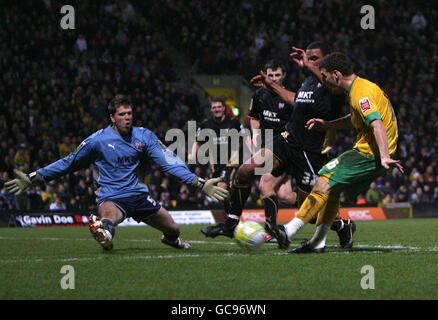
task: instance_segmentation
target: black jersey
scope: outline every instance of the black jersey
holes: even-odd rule
[[[211,150],[216,150],[217,159],[210,159],[215,161],[214,165],[215,164],[219,164],[220,157],[221,155],[221,151],[227,150],[227,160],[229,160],[231,155],[231,138],[228,134],[230,129],[236,129],[239,134],[243,135],[246,133],[245,129],[239,120],[230,118],[229,116],[225,116],[224,120],[222,122],[218,122],[211,118],[201,123],[197,131],[196,141],[201,144],[206,143],[210,143]],[[201,129],[210,129],[215,132],[215,136],[213,139],[200,137]],[[213,156],[210,152],[210,158]],[[243,140],[239,138],[239,141]],[[239,149],[235,150],[239,152]]]
[[[288,138],[289,142],[300,147],[303,151],[320,151],[325,137],[325,132],[314,130],[309,130],[304,127],[307,121],[313,118],[320,118],[326,120],[333,120],[339,117],[346,98],[345,94],[334,95],[326,88],[313,76],[309,76],[305,80],[303,84],[297,92],[295,98],[295,103],[293,109],[291,120],[288,126],[289,135]]]
[[[282,133],[286,128],[287,124],[290,120],[292,112],[292,106],[283,101],[279,95],[271,91],[261,88],[256,90],[252,98],[248,115],[253,118],[260,120],[260,129],[262,130],[262,134],[265,129],[273,129],[274,136]]]

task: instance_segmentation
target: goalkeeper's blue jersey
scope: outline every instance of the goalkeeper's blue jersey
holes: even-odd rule
[[[66,174],[94,165],[94,178],[97,185],[97,202],[99,203],[107,199],[123,198],[149,192],[142,179],[149,166],[149,159],[160,166],[162,170],[177,177],[186,184],[190,184],[196,176],[187,167],[183,162],[160,141],[154,133],[147,129],[133,126],[131,136],[126,140],[110,126],[106,128],[99,130],[84,140],[73,153],[37,171],[45,182],[58,178]]]

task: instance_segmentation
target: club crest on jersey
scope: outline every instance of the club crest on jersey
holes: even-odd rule
[[[368,111],[372,109],[372,107],[371,105],[368,97],[362,98],[364,99],[359,100],[359,102],[361,109],[362,113],[364,114]]]
[[[141,149],[142,145],[142,143],[141,142],[137,140],[138,141],[135,141],[134,145],[137,150]]]
[[[280,109],[280,110],[284,108],[284,103],[280,102],[278,105],[278,109]]]

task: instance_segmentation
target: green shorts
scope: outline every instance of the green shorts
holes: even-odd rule
[[[386,175],[387,170],[381,164],[380,157],[377,157],[364,155],[355,149],[343,153],[338,157],[328,162],[318,173],[321,176],[327,181],[332,189],[340,192],[345,191],[352,196],[356,196],[360,193],[368,189],[370,184],[380,176]]]

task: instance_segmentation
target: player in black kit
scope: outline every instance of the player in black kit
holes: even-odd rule
[[[197,131],[196,140],[193,144],[191,154],[187,155],[190,163],[196,162],[197,154],[200,147],[204,142],[209,144],[209,162],[213,178],[221,177],[223,180],[216,185],[222,188],[228,190],[234,174],[239,165],[239,144],[233,147],[231,141],[230,130],[235,129],[237,133],[245,138],[245,142],[250,146],[250,138],[249,134],[238,119],[233,119],[225,114],[225,101],[219,97],[210,98],[210,109],[213,117],[201,123]],[[214,130],[215,136],[206,138],[205,129]],[[224,149],[226,153],[225,161],[221,161],[221,155],[223,159]],[[227,203],[224,203],[226,208],[227,211]]]
[[[252,98],[248,115],[251,117],[250,122],[253,135],[253,146],[256,150],[259,147],[265,148],[265,133],[270,129],[274,139],[286,130],[287,125],[290,120],[292,112],[292,106],[286,102],[274,91],[263,88],[259,88],[255,92]],[[265,209],[266,225],[266,229],[269,230],[272,223],[276,223],[276,217],[279,202],[293,206],[296,202],[296,193],[293,192],[289,174],[284,172],[276,177],[270,173],[262,175],[259,185],[260,190]],[[263,69],[267,77],[277,84],[283,87],[283,82],[286,76],[286,69],[283,63],[275,59],[267,62]]]
[[[306,122],[312,118],[321,118],[327,120],[338,118],[346,95],[332,93],[326,88],[321,85],[321,79],[316,79],[313,75],[308,77],[296,93],[287,90],[269,79],[263,71],[262,73],[251,80],[254,85],[272,90],[281,96],[283,100],[293,105],[292,117],[287,129],[274,139],[273,150],[263,148],[250,159],[239,167],[230,195],[231,204],[228,218],[225,223],[210,227],[209,236],[214,237],[220,235],[232,237],[234,229],[239,220],[235,218],[240,216],[245,202],[249,194],[251,185],[255,177],[254,172],[257,167],[263,166],[266,159],[273,156],[273,166],[272,175],[278,175],[289,171],[295,179],[299,187],[298,198],[299,204],[311,189],[317,177],[317,172],[327,161],[327,156],[321,153],[324,140],[324,133],[318,132],[310,132],[305,129]],[[333,223],[332,229],[336,230],[340,239],[340,248],[351,248],[353,243],[353,234],[356,226],[352,220],[338,220]],[[309,62],[318,65],[323,56],[329,53],[328,47],[323,41],[310,43],[305,53]],[[285,249],[290,245],[284,226],[275,224],[271,226],[271,231],[278,241],[280,248]],[[298,66],[302,66],[299,55],[291,54]],[[306,222],[310,222],[316,217],[298,217]]]

